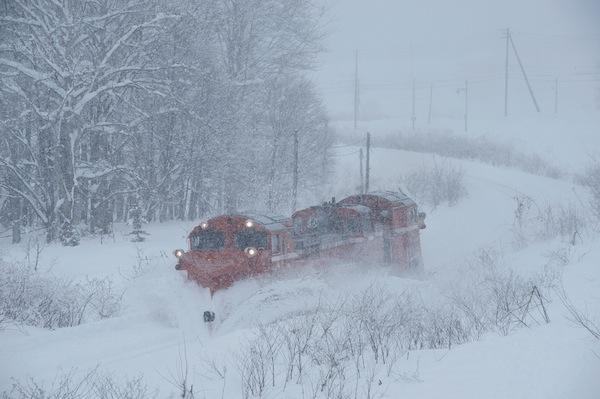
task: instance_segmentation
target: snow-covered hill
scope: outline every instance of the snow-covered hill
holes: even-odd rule
[[[446,160],[430,155],[387,149],[373,149],[372,188],[392,189],[402,186],[402,175],[430,164],[447,162],[462,169],[467,193],[455,206],[442,205],[429,209],[422,241],[426,272],[422,280],[398,276],[393,270],[377,265],[334,264],[326,269],[287,270],[255,279],[240,282],[210,298],[207,292],[174,270],[172,250],[185,245],[185,237],[194,223],[174,222],[144,226],[150,234],[144,243],[130,243],[125,225],[111,237],[85,239],[75,249],[52,245],[42,249],[38,266],[44,273],[75,280],[112,279],[114,292],[123,292],[122,309],[111,317],[89,321],[78,326],[51,330],[28,327],[10,327],[0,333],[0,388],[10,390],[13,378],[22,381],[29,377],[48,382],[65,373],[84,374],[95,367],[120,379],[143,375],[146,385],[165,394],[179,392],[175,385],[188,363],[188,383],[194,384],[196,397],[244,398],[236,355],[256,332],[258,324],[267,325],[276,320],[293,320],[308,309],[337,304],[341,300],[373,288],[398,295],[409,292],[427,306],[439,306],[450,300],[451,289],[471,280],[465,273],[486,273],[486,263],[473,261],[483,252],[495,254],[494,266],[525,278],[549,271],[559,276],[572,303],[592,316],[600,316],[600,238],[589,229],[573,237],[539,237],[526,228],[519,236],[514,223],[517,198],[524,198],[544,210],[546,206],[579,207],[586,198],[585,189],[568,181],[551,179],[471,161]],[[568,314],[553,290],[544,292],[550,323],[532,322],[526,327],[512,329],[506,336],[488,331],[478,340],[442,349],[412,350],[401,355],[389,370],[374,368],[369,393],[361,385],[356,397],[406,398],[597,398],[600,391],[600,344],[567,319]],[[336,151],[337,171],[330,194],[340,197],[356,190],[359,172],[355,147],[343,147]],[[265,390],[262,395],[269,398],[309,398],[309,381],[295,381]],[[2,243],[1,252],[5,263],[26,262],[26,244],[17,247]],[[225,378],[220,378],[207,364],[212,360],[228,365]],[[210,328],[202,320],[203,310],[214,309],[218,319]],[[348,384],[354,386],[356,374],[347,373]]]

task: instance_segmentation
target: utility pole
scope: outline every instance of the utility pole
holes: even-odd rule
[[[369,191],[370,175],[370,158],[371,140],[371,136],[369,132],[367,132],[366,147],[366,171],[365,188],[364,193],[368,193]]]
[[[363,166],[363,149],[361,148],[360,147],[359,152],[360,180],[360,193],[363,194],[364,192],[364,185]]]
[[[415,79],[413,79],[412,86],[412,114],[411,118],[412,124],[412,129],[414,132],[415,128],[416,114],[415,110],[416,94],[416,84]]]
[[[509,74],[509,47],[510,35],[510,30],[508,27],[506,30],[506,42],[505,65],[505,89],[504,106],[504,110],[505,118],[508,114],[508,88]]]
[[[468,130],[468,80],[465,80],[465,84],[463,88],[458,88],[456,91],[457,95],[461,93],[460,92],[464,91],[465,98],[464,109],[464,128],[466,133]]]
[[[355,55],[355,73],[354,86],[355,84],[354,91],[354,128],[356,131],[357,127],[357,124],[359,116],[359,88],[358,65],[358,50],[356,50]]]
[[[298,161],[299,157],[298,156],[299,143],[298,134],[297,128],[294,132],[294,146],[293,150],[294,154],[294,159],[293,182],[292,195],[293,199],[292,206],[292,211],[295,211],[297,204],[297,200],[298,178],[299,170]]]
[[[540,109],[537,102],[530,84],[526,73],[523,65],[520,58],[513,40],[511,35],[509,35],[509,40],[516,57],[522,73],[525,81],[527,85],[532,101],[538,113],[539,111],[540,113]]]
[[[432,109],[433,91],[433,83],[431,83],[430,88],[429,104],[428,113],[428,124],[431,124],[432,116]]]
[[[468,84],[468,80],[465,80],[465,88],[464,86],[465,94],[465,107],[464,120],[464,124],[465,132],[469,131],[468,130]]]
[[[555,80],[554,92],[555,96],[554,101],[554,113],[557,114],[558,112],[558,81],[559,83],[558,76]]]

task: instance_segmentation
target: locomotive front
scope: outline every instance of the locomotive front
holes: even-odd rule
[[[235,281],[245,277],[261,273],[267,270],[270,264],[269,231],[261,224],[246,216],[218,216],[202,223],[191,231],[188,237],[189,251],[179,249],[174,252],[178,262],[175,268],[179,270],[185,270],[190,278],[210,289],[212,294],[219,289],[228,287]]]

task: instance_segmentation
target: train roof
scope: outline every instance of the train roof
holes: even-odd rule
[[[288,218],[284,217],[280,215],[266,215],[259,213],[251,211],[246,211],[241,214],[235,215],[250,219],[256,222],[261,225],[266,229],[270,231],[279,231],[284,230],[287,228],[284,223]]]
[[[359,194],[350,196],[340,201],[341,204],[353,204],[370,205],[370,202],[374,200],[378,203],[383,203],[385,207],[402,206],[407,207],[416,205],[416,203],[402,191],[374,191],[367,194]]]
[[[369,214],[371,210],[370,209],[369,207],[362,205],[343,205],[343,208],[346,208],[351,209],[361,214]]]
[[[247,220],[251,220],[263,228],[268,231],[275,232],[281,231],[287,229],[286,222],[290,219],[277,215],[267,215],[251,211],[245,211],[247,212],[240,213],[226,214],[215,216],[207,220],[208,223],[215,222],[227,218],[233,218]],[[193,234],[203,228],[199,225],[194,228],[190,234]]]
[[[400,203],[407,206],[415,205],[415,202],[402,191],[377,191],[369,193],[383,198],[391,202]]]

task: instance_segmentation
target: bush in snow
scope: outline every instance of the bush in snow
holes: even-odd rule
[[[93,319],[111,317],[119,311],[123,292],[116,292],[111,280],[91,280],[85,283],[78,283],[57,277],[21,266],[11,266],[4,264],[0,264],[0,320],[5,324],[11,323],[51,329],[76,326],[84,322],[88,318]]]
[[[551,270],[547,270],[543,273],[526,278],[519,275],[501,263],[499,255],[495,251],[482,250],[460,272],[461,278],[452,280],[448,295],[456,311],[460,312],[467,320],[477,337],[486,332],[494,331],[506,336],[516,328],[549,322],[549,316],[546,311],[546,305],[549,300],[543,294],[554,288],[556,283],[556,276]]]
[[[494,165],[513,167],[529,173],[555,178],[560,178],[563,174],[560,169],[550,164],[535,154],[528,155],[519,151],[509,144],[493,142],[483,137],[472,137],[457,135],[447,131],[427,131],[429,132],[409,133],[398,132],[375,141],[375,145],[379,145],[389,148],[396,148],[411,151],[426,153],[431,153],[454,158],[476,160]]]
[[[541,206],[528,196],[519,195],[514,197],[515,202],[515,206],[513,226],[513,232],[517,246],[522,247],[531,241],[540,240],[547,240],[555,238],[562,238],[567,240],[571,245],[575,245],[580,239],[587,225],[585,215],[583,211],[573,205],[551,204]]]
[[[120,312],[124,291],[119,291],[116,289],[112,280],[108,278],[96,279],[88,280],[85,286],[86,291],[91,292],[90,306],[94,311],[95,315],[102,319],[112,317]]]
[[[593,317],[577,308],[568,296],[563,286],[558,290],[558,296],[566,310],[569,312],[570,316],[569,318],[572,323],[588,332],[592,337],[599,341],[600,341],[600,318],[595,319]]]
[[[593,164],[588,167],[584,175],[580,178],[580,182],[587,186],[591,193],[592,198],[590,202],[590,206],[592,210],[598,221],[600,221],[600,161],[596,160]]]
[[[4,319],[19,324],[34,326],[51,329],[79,325],[82,321],[89,301],[82,286],[68,281],[44,276],[38,272],[22,267],[1,265],[0,274],[0,313]]]
[[[502,271],[492,253],[477,258],[462,287],[454,285],[448,296],[449,300],[437,305],[427,304],[408,293],[393,293],[379,287],[373,287],[345,298],[330,307],[319,305],[314,308],[258,328],[256,333],[237,354],[235,363],[241,382],[242,398],[277,396],[283,391],[300,386],[314,398],[361,397],[372,397],[381,392],[382,381],[397,372],[397,363],[410,351],[426,349],[445,349],[477,339],[486,333],[495,332],[505,335],[517,328],[547,322],[546,298],[541,295],[552,284],[540,277],[525,279],[509,271]]]
[[[77,376],[74,371],[58,376],[51,384],[45,384],[33,378],[25,381],[15,381],[11,390],[2,393],[0,398],[5,399],[79,399],[83,398],[98,399],[139,399],[156,398],[157,394],[149,390],[142,377],[138,377],[128,380],[120,381],[110,376],[102,376],[95,369],[81,376]]]
[[[461,198],[467,194],[467,190],[464,181],[464,171],[459,167],[447,161],[438,163],[437,159],[432,165],[424,166],[411,172],[404,176],[402,181],[407,190],[415,199],[418,203],[427,205],[434,208],[442,204],[455,205]]]
[[[207,397],[239,397],[231,390],[238,389],[244,399],[267,397],[300,397],[302,393],[311,398],[374,398],[384,394],[389,379],[419,380],[417,375],[405,376],[398,365],[401,359],[407,357],[409,351],[424,349],[449,349],[455,345],[478,339],[483,333],[495,331],[505,335],[517,327],[543,322],[543,298],[540,291],[548,287],[539,279],[526,280],[508,272],[501,272],[495,267],[497,260],[493,254],[487,253],[478,257],[472,266],[478,268],[469,272],[470,278],[440,305],[427,304],[407,293],[393,293],[376,286],[344,298],[328,307],[320,304],[315,307],[265,325],[259,325],[234,357],[209,363],[202,369],[201,375],[217,377],[213,385],[205,380],[201,389]],[[90,398],[147,397],[149,393],[141,378],[122,384],[94,373],[79,383],[70,375],[47,389],[32,380],[24,384],[17,382],[7,398],[70,398],[77,394]],[[179,397],[194,398],[194,385],[188,372],[188,361],[184,354],[178,366],[178,374],[169,381],[177,390]],[[238,372],[231,380],[225,378],[228,368]],[[237,386],[226,389],[228,381],[233,381]],[[90,393],[83,395],[81,389]]]

